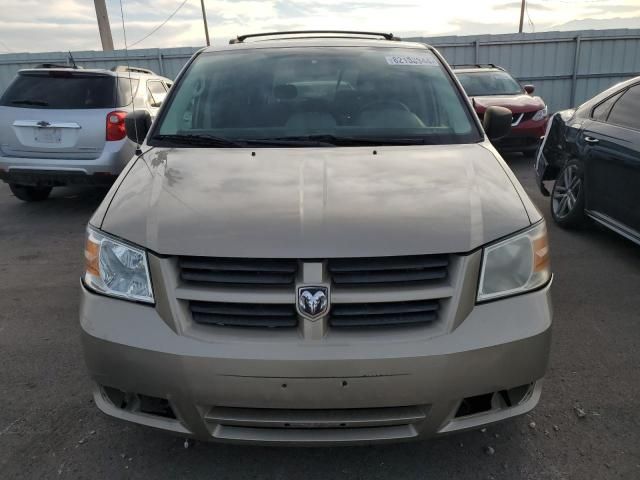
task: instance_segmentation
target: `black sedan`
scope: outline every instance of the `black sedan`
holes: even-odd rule
[[[551,211],[554,221],[561,227],[569,228],[581,226],[589,218],[640,244],[640,76],[608,89],[577,108],[556,113],[549,123],[544,141],[537,153],[535,166],[539,184],[543,194],[550,196],[543,181],[555,180],[551,193]]]

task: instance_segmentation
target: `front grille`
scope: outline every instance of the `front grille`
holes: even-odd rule
[[[267,304],[237,303],[190,301],[189,306],[194,322],[201,324],[240,327],[264,327],[268,328],[287,327],[295,327],[297,323],[297,316],[294,304]]]
[[[340,329],[350,336],[349,329],[359,328],[418,327],[430,328],[446,315],[443,300],[452,296],[450,275],[455,271],[456,257],[445,254],[404,256],[340,258],[308,260],[313,263],[323,263],[326,267],[322,284],[330,284],[330,308],[323,328]],[[297,309],[295,287],[303,280],[301,272],[306,259],[268,259],[201,257],[190,256],[177,258],[179,281],[177,287],[178,299],[184,302],[194,324],[224,327],[247,327],[280,329],[295,328],[303,322]]]
[[[329,259],[328,268],[333,283],[337,286],[383,286],[409,284],[438,281],[446,278],[449,262],[447,255],[427,255],[423,256],[408,256],[340,259]]]
[[[332,306],[329,322],[332,327],[374,327],[428,324],[438,319],[439,300],[422,300],[422,301],[346,304],[336,304]]]
[[[182,281],[191,284],[199,284],[223,286],[241,286],[246,285],[261,286],[286,286],[293,285],[298,267],[297,261],[288,259],[261,259],[239,258],[191,257],[179,257],[180,277]]]

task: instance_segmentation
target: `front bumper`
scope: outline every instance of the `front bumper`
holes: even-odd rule
[[[531,120],[525,121],[512,129],[508,136],[494,142],[496,148],[502,151],[522,151],[528,153],[532,153],[536,151],[540,143],[541,138],[545,135],[547,119],[535,122]]]
[[[465,320],[450,333],[427,339],[332,342],[327,339],[280,342],[266,337],[245,342],[201,340],[176,333],[161,317],[156,308],[96,295],[83,288],[80,314],[87,367],[96,384],[95,399],[99,409],[115,417],[204,440],[299,445],[365,443],[426,438],[471,428],[531,411],[540,397],[540,379],[544,376],[548,362],[552,313],[548,286],[540,291],[475,306]],[[156,415],[138,408],[141,399],[158,398],[170,406],[171,415]],[[463,403],[480,396],[488,403],[484,411],[460,415]],[[114,401],[113,392],[126,392],[127,402]],[[513,403],[500,392],[516,392]]]

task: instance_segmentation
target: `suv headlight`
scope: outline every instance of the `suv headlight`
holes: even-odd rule
[[[148,267],[146,250],[133,246],[100,232],[88,226],[85,247],[85,268],[84,281],[86,286],[102,294],[140,302],[153,303],[154,299]]]
[[[549,280],[551,276],[548,241],[545,223],[542,222],[526,231],[484,248],[481,272],[477,300],[483,301],[526,292],[545,285]]]
[[[532,118],[533,121],[538,121],[542,120],[548,116],[548,107],[545,105],[543,109],[537,111],[533,117]]]

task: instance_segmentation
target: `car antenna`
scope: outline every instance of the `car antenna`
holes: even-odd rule
[[[70,50],[68,53],[68,60],[72,65],[72,66],[74,69],[78,69],[78,67]]]
[[[132,112],[134,115],[134,121],[135,119],[135,97],[133,87],[133,83],[131,75],[131,70],[129,62],[128,50],[125,23],[123,4],[123,0],[119,0],[121,15],[123,34],[125,55],[125,59],[127,66],[129,84],[131,95]],[[139,138],[137,126],[137,122],[133,121],[136,141],[135,155],[141,155],[142,153],[141,146],[139,142]]]

